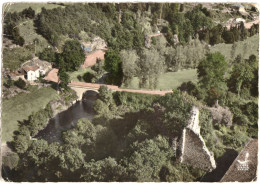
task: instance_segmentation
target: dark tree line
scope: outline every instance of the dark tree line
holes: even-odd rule
[[[231,44],[238,41],[243,40],[244,40],[248,37],[250,37],[258,33],[259,33],[259,26],[258,24],[254,24],[251,28],[247,30],[245,27],[243,22],[241,22],[241,23],[235,26],[231,26],[229,30],[221,25],[220,24],[216,26],[211,29],[207,29],[200,31],[199,32],[199,38],[209,44],[214,45],[220,43],[224,43]]]
[[[144,35],[141,29],[140,25],[137,24],[135,20],[134,15],[131,11],[123,10],[122,16],[122,20],[123,21],[119,22],[118,17],[119,12],[116,9],[115,5],[111,4],[96,4],[94,3],[84,4],[76,3],[78,4],[69,5],[64,8],[57,8],[50,10],[46,10],[44,7],[38,18],[37,23],[38,32],[44,36],[47,40],[55,46],[57,44],[59,36],[64,35],[73,35],[78,38],[81,38],[77,35],[82,31],[99,36],[108,42],[108,47],[114,49],[121,49],[138,48],[143,46],[144,42]]]
[[[13,40],[14,43],[18,45],[23,46],[25,42],[24,38],[21,36],[20,35],[19,27],[17,27],[18,25],[17,23],[11,22],[4,25],[4,32],[5,36],[12,40]]]

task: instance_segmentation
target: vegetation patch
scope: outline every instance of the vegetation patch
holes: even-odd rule
[[[31,86],[30,91],[30,93],[23,93],[19,94],[12,98],[8,99],[3,99],[2,104],[2,141],[4,142],[13,140],[12,139],[13,133],[18,127],[18,121],[22,121],[28,117],[32,112],[35,112],[42,108],[43,108],[52,100],[56,98],[57,98],[57,94],[55,90],[49,87],[47,88],[42,88],[38,90],[36,86]]]
[[[51,44],[48,44],[47,40],[41,36],[42,35],[37,34],[35,29],[33,20],[30,19],[25,21],[20,21],[21,25],[19,26],[20,34],[24,39],[25,40],[25,44],[33,44],[33,45],[35,48],[35,53],[39,53],[40,52],[45,48],[46,48]]]
[[[10,50],[11,49],[4,49],[3,52],[3,67],[5,68],[9,68],[11,71],[20,68],[21,64],[25,63],[24,62],[29,60],[32,59],[32,55],[34,51],[34,47],[31,45],[24,47],[14,48]]]

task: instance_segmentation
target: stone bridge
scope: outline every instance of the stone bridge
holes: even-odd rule
[[[107,86],[107,88],[113,91],[122,91],[136,93],[149,94],[156,95],[160,95],[162,96],[168,93],[170,93],[173,91],[171,90],[164,91],[152,90],[143,90],[125,89],[119,88],[118,86],[110,85],[101,84],[91,83],[79,82],[71,81],[68,85],[70,88],[76,91],[78,98],[78,100],[81,100],[83,96],[83,94],[87,92],[88,91],[94,91],[98,93],[98,89],[102,86]]]

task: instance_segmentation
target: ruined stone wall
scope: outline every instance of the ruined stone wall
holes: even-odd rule
[[[183,148],[181,157],[180,161],[183,163],[190,165],[196,168],[199,168],[203,170],[210,171],[216,168],[216,166],[214,158],[210,153],[206,147],[204,141],[200,135],[195,133],[194,131],[188,128],[185,128],[183,138],[184,136],[183,145],[182,143]]]
[[[211,154],[207,148],[203,139],[201,135],[200,136],[199,115],[199,110],[197,107],[193,106],[191,111],[191,115],[187,126],[183,131],[182,136],[180,140],[179,146],[180,154],[180,162],[203,170],[210,171],[216,168],[216,165],[213,154]]]

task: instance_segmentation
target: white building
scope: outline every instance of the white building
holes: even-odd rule
[[[25,70],[25,77],[28,81],[32,81],[37,80],[40,76],[40,69],[39,67],[31,66],[26,66],[24,67],[23,68],[24,72]]]

